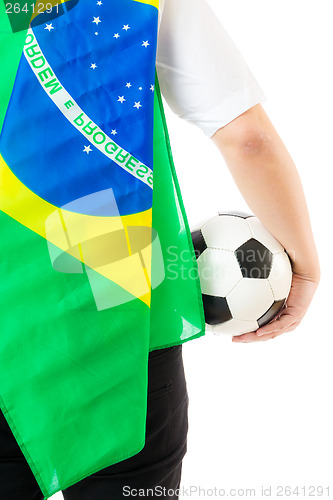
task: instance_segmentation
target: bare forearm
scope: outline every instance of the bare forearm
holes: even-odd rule
[[[251,209],[273,235],[283,244],[293,260],[293,271],[314,279],[319,278],[319,264],[307,206],[301,182],[296,167],[286,148],[262,107],[257,105],[217,132],[212,139],[223,155],[237,185]]]

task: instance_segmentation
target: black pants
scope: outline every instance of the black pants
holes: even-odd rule
[[[182,345],[154,351],[149,354],[148,377],[148,395],[146,441],[145,447],[135,456],[101,470],[62,491],[65,500],[122,500],[128,498],[159,498],[176,499],[181,477],[182,460],[187,450],[188,412],[188,397],[182,357]],[[0,500],[43,500],[44,498],[27,462],[18,446],[1,411],[0,414]]]

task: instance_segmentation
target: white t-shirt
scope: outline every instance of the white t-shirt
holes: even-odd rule
[[[206,0],[160,0],[159,23],[156,68],[162,94],[172,111],[185,120],[199,127],[208,137],[212,137],[216,131],[256,104],[266,102],[266,97],[247,65],[244,59]]]

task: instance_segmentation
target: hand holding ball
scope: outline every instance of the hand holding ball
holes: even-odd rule
[[[198,228],[192,231],[192,239],[197,260],[206,323],[215,334],[239,335],[257,330],[261,326],[268,323],[277,316],[284,306],[290,291],[292,278],[292,270],[289,258],[283,246],[279,243],[257,218],[251,215],[219,213],[219,215],[208,220]]]

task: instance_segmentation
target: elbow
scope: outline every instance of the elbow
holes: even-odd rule
[[[260,106],[255,106],[232,121],[228,124],[218,130],[213,137],[213,140],[221,151],[223,155],[229,158],[238,157],[244,160],[254,160],[258,157],[262,158],[266,157],[270,157],[275,154],[281,142],[275,130],[264,113]]]
[[[244,156],[248,156],[252,157],[266,155],[272,151],[273,147],[273,141],[271,136],[265,131],[258,129],[253,128],[249,128],[241,131],[234,139],[234,148],[236,148],[238,153]]]

